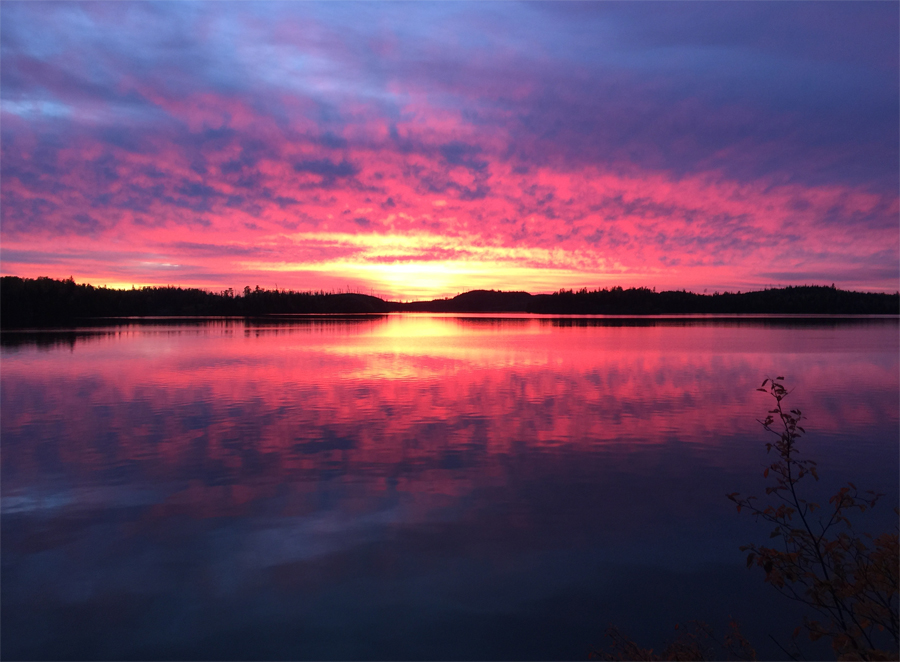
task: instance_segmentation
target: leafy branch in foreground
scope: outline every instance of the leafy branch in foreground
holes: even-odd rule
[[[592,651],[591,657],[606,660],[665,661],[698,662],[723,658],[716,651],[724,651],[728,660],[756,660],[756,651],[741,633],[738,624],[732,620],[729,625],[730,630],[722,642],[718,640],[710,626],[698,621],[691,622],[687,628],[681,629],[679,625],[674,626],[679,632],[675,639],[667,643],[665,648],[658,653],[641,647],[615,627],[608,628],[606,634],[611,643],[606,651]]]
[[[803,497],[798,487],[801,480],[818,479],[816,462],[799,457],[798,441],[805,433],[800,409],[785,409],[784,400],[789,394],[782,377],[767,378],[758,389],[774,398],[775,405],[759,423],[776,438],[765,446],[775,458],[762,475],[774,483],[766,487],[766,501],[733,493],[726,496],[736,504],[738,513],[745,509],[774,527],[769,536],[777,547],[752,544],[740,547],[747,552],[747,567],[760,566],[765,572],[765,580],[786,596],[807,606],[818,615],[796,628],[790,651],[773,639],[785,655],[797,660],[802,656],[795,640],[805,628],[811,640],[829,639],[836,657],[842,660],[900,660],[900,640],[898,636],[898,570],[900,566],[900,548],[896,530],[875,537],[855,532],[850,518],[875,506],[882,495],[870,491],[861,494],[852,482],[841,488],[824,507]],[[756,659],[756,652],[733,621],[723,642],[717,641],[710,626],[699,622],[680,633],[659,652],[642,648],[613,626],[606,631],[611,642],[605,651],[592,651],[592,657],[609,660],[669,660]]]
[[[727,495],[737,506],[738,511],[745,509],[774,526],[770,536],[778,546],[746,545],[748,567],[759,566],[766,572],[765,580],[789,598],[801,602],[818,614],[816,618],[808,618],[794,632],[795,638],[804,628],[813,641],[827,636],[838,659],[883,660],[898,658],[898,535],[896,531],[874,537],[868,534],[856,534],[851,523],[851,516],[873,507],[882,495],[869,491],[862,494],[850,482],[830,498],[826,507],[804,499],[798,491],[799,482],[809,476],[818,481],[816,462],[799,458],[797,443],[805,432],[800,423],[803,417],[799,409],[785,410],[784,401],[789,394],[783,383],[783,376],[765,380],[759,390],[772,396],[776,404],[761,423],[776,439],[766,444],[767,452],[775,454],[775,461],[765,469],[764,476],[775,482],[765,489],[770,500],[763,505],[753,496],[743,497],[735,493]],[[881,646],[892,639],[894,651],[883,650]]]

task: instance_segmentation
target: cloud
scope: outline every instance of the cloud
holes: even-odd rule
[[[319,159],[315,160],[307,160],[293,164],[293,169],[299,173],[310,173],[318,175],[322,177],[324,181],[332,182],[339,178],[351,177],[359,173],[359,169],[357,167],[345,160],[337,163],[327,159]]]
[[[433,265],[470,262],[501,270],[521,266],[546,271],[530,280],[553,290],[561,277],[595,279],[606,273],[635,284],[759,283],[771,273],[840,274],[859,280],[858,261],[870,260],[872,285],[887,289],[898,264],[898,161],[897,8],[891,5],[793,7],[660,5],[660,17],[629,5],[417,5],[404,8],[362,5],[350,15],[338,5],[43,5],[13,4],[0,28],[2,81],[0,188],[4,250],[37,253],[72,242],[87,253],[114,243],[124,254],[149,247],[175,254],[165,263],[194,265],[183,275],[240,273],[252,262],[258,274],[287,268],[306,275],[329,263],[338,279],[342,269],[402,261]],[[404,253],[302,239],[322,232],[362,238],[376,248],[383,238],[429,235],[431,248]],[[108,268],[122,274],[129,268],[123,261]],[[28,268],[37,275],[43,263],[37,258]],[[189,247],[223,246],[221,253]]]

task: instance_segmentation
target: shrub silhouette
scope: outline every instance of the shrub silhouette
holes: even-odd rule
[[[807,618],[794,632],[795,639],[805,630],[812,641],[827,637],[838,660],[897,660],[900,643],[898,636],[898,567],[900,560],[897,530],[874,536],[855,532],[851,518],[875,506],[882,495],[869,491],[862,494],[852,482],[840,488],[824,507],[803,497],[797,485],[810,477],[819,480],[815,461],[799,458],[798,441],[805,433],[800,409],[785,409],[784,401],[789,394],[782,377],[766,378],[758,390],[772,396],[776,404],[759,423],[776,438],[765,446],[775,459],[762,473],[770,482],[764,500],[735,493],[726,495],[740,511],[747,510],[774,527],[769,534],[774,546],[751,544],[740,547],[747,555],[747,568],[760,567],[765,573],[765,581],[786,596],[807,606],[816,616]],[[756,660],[755,650],[741,634],[738,625],[733,622],[723,642],[718,641],[708,625],[696,622],[658,653],[642,648],[613,627],[606,632],[611,643],[607,651],[593,651],[591,656],[609,660],[720,660],[715,651],[722,650],[729,659]],[[797,660],[797,655],[781,647],[787,655]],[[795,640],[793,650],[800,652]]]
[[[826,507],[805,499],[798,490],[799,483],[810,476],[818,481],[816,462],[799,458],[798,441],[806,431],[800,424],[803,417],[799,409],[785,410],[784,401],[789,394],[781,377],[765,380],[758,390],[770,394],[776,404],[761,423],[776,439],[765,446],[776,460],[764,470],[764,476],[775,482],[765,489],[769,500],[764,504],[753,496],[727,495],[740,511],[746,509],[774,527],[770,535],[779,546],[746,545],[748,567],[755,565],[763,569],[766,581],[785,595],[806,605],[818,615],[807,619],[795,632],[796,637],[804,628],[813,641],[827,636],[838,659],[883,660],[898,658],[898,535],[896,531],[879,535],[859,534],[853,529],[851,517],[875,506],[882,495],[869,491],[862,493],[850,482],[830,498]],[[893,641],[893,651],[883,650],[880,645]]]
[[[606,660],[699,662],[723,658],[715,653],[719,650],[724,651],[727,659],[744,660],[757,660],[756,651],[742,634],[737,623],[731,620],[729,633],[725,635],[724,641],[719,641],[710,626],[698,621],[693,621],[683,631],[678,624],[675,628],[680,634],[659,653],[654,653],[653,649],[645,649],[623,634],[618,628],[612,627],[607,630],[607,636],[611,641],[609,648],[605,651],[592,651],[591,657]]]

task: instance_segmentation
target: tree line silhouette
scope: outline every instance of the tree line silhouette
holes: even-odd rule
[[[474,290],[451,298],[406,303],[386,301],[377,297],[358,293],[299,292],[245,287],[241,294],[230,289],[219,292],[171,286],[122,290],[75,283],[73,279],[59,280],[44,277],[35,279],[7,276],[0,279],[0,327],[11,328],[76,324],[90,318],[224,316],[255,316],[305,314],[417,312],[518,312],[552,314],[656,315],[671,314],[900,314],[900,294],[868,293],[841,290],[831,286],[797,286],[741,293],[698,294],[686,291],[657,291],[646,288],[561,290],[552,294]]]

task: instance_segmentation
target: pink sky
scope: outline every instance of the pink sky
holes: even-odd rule
[[[892,3],[714,4],[628,4],[263,4],[25,3],[5,2],[2,35],[2,206],[0,269],[4,275],[65,277],[110,286],[173,284],[218,290],[245,286],[364,291],[390,298],[433,298],[478,288],[548,292],[564,287],[647,286],[659,289],[742,290],[789,284],[834,284],[847,289],[897,291],[900,272],[898,184],[898,7]]]

